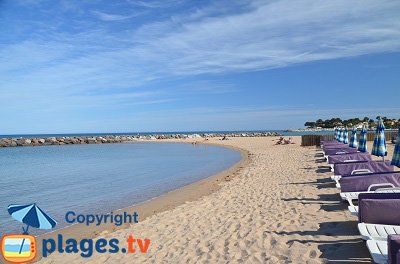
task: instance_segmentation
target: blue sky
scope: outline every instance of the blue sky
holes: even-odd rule
[[[264,1],[258,0],[187,1],[183,0],[162,0],[146,1],[130,0],[110,1],[0,0],[0,111],[1,115],[0,134],[90,132],[235,130],[281,129],[302,127],[305,121],[312,121],[319,118],[367,116],[374,117],[378,115],[400,118],[400,1],[341,0],[329,1],[299,0],[295,1],[285,0]]]

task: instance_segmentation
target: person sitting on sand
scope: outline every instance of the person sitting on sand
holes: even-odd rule
[[[277,141],[275,145],[279,145],[283,144],[284,138],[282,137],[280,137],[278,141]]]
[[[292,140],[292,139],[290,136],[289,139],[285,140],[287,139],[284,140],[284,144],[295,144]]]

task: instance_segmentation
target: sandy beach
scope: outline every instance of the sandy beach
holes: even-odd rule
[[[144,217],[137,224],[113,232],[101,231],[99,238],[117,238],[124,242],[128,236],[151,239],[151,243],[147,253],[123,254],[95,254],[90,258],[83,258],[79,255],[54,253],[39,263],[235,263],[326,263],[330,262],[351,263],[370,263],[369,253],[357,230],[357,218],[348,213],[347,204],[340,202],[339,192],[329,177],[331,173],[316,147],[300,147],[300,137],[294,137],[294,145],[274,145],[276,138],[250,138],[242,137],[221,141],[217,139],[209,139],[208,143],[228,146],[244,150],[245,158],[241,164],[219,176],[205,180],[197,187],[203,190],[196,194],[196,185],[176,191],[145,204],[136,211]],[[393,152],[393,144],[388,144],[389,159]],[[368,142],[368,147],[372,148],[372,142]],[[159,202],[156,210],[154,202]],[[63,230],[67,234],[72,234],[67,230]]]

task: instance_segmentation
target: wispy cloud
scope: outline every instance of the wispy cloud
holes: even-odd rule
[[[92,13],[96,15],[100,20],[107,21],[119,21],[128,19],[138,15],[125,15],[111,14],[98,11],[92,11]]]
[[[166,20],[147,23],[136,29],[96,28],[76,36],[65,34],[52,35],[52,42],[33,38],[26,42],[3,47],[2,60],[3,69],[30,67],[31,70],[22,76],[25,80],[48,83],[54,87],[61,86],[88,87],[88,83],[94,81],[93,85],[134,87],[155,79],[178,76],[252,71],[289,66],[294,64],[383,52],[400,51],[400,1],[353,1],[341,0],[328,2],[305,0],[297,1],[283,0],[281,1],[247,1],[247,5],[235,11],[227,10],[221,15],[215,13],[216,9],[209,6],[195,10],[191,13],[177,14]],[[132,16],[111,14],[96,11],[92,12],[101,19],[107,21],[124,21]],[[147,2],[133,1],[137,4],[159,6],[163,1]],[[33,58],[26,58],[25,54],[32,54]]]
[[[142,7],[149,8],[161,8],[172,7],[180,4],[184,2],[184,0],[155,0],[147,1],[133,0],[129,0],[128,2],[135,5]]]

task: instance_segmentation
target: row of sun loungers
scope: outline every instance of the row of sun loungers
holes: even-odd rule
[[[400,264],[400,171],[395,171],[393,166],[388,161],[373,161],[369,153],[358,153],[355,148],[348,147],[342,143],[334,141],[321,142],[323,153],[329,164],[333,173],[331,179],[336,182],[336,186],[340,191],[340,195],[341,199],[349,203],[348,209],[352,215],[358,217],[359,222],[358,229],[363,240],[366,240],[366,244],[374,262],[379,263]]]

